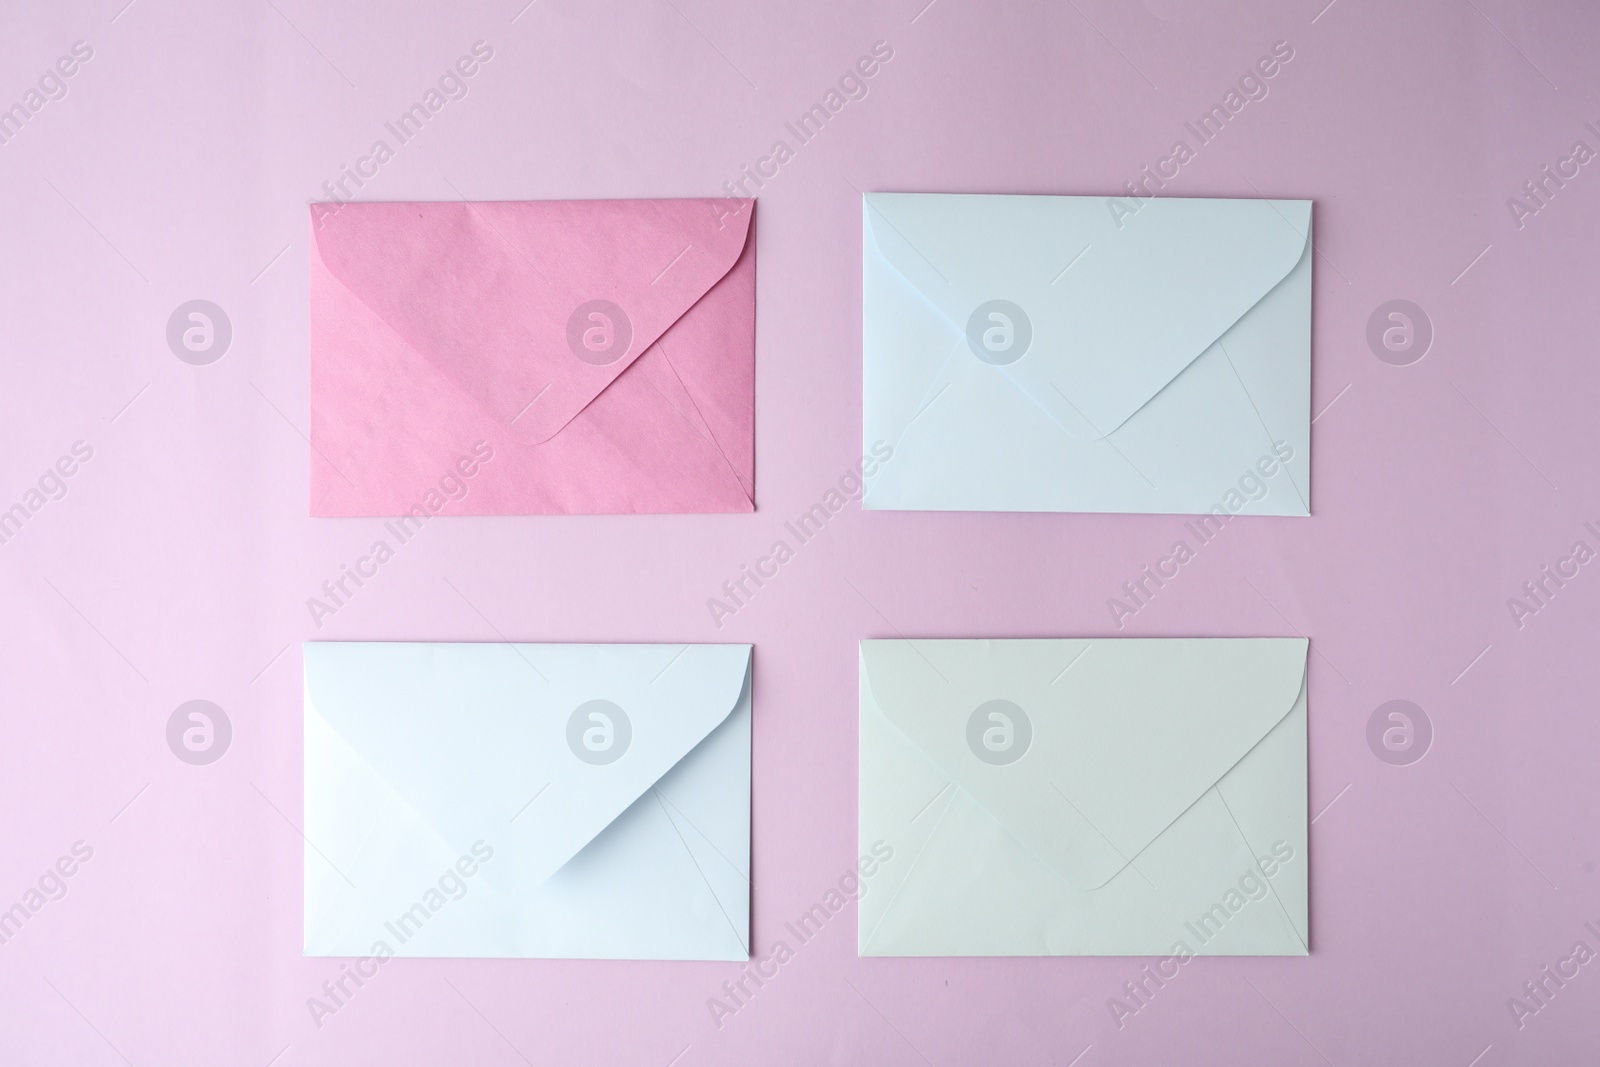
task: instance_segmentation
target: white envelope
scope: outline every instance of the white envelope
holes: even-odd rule
[[[895,851],[859,904],[858,952],[864,956],[1158,955],[1299,955],[1307,953],[1306,639],[995,640],[863,641],[860,647],[860,842],[886,841]]]
[[[870,509],[1309,515],[1310,407],[1311,201],[1153,198],[1138,203],[1097,197],[874,193],[864,197],[863,274],[864,446],[890,445],[893,459],[868,479],[863,506]]]
[[[352,643],[305,644],[305,826],[304,951],[307,956],[526,957],[743,960],[749,944],[750,646]]]

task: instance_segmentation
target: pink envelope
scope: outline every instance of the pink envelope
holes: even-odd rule
[[[321,517],[359,516],[746,512],[754,510],[754,242],[749,238],[753,200],[668,200],[313,204],[311,208],[311,515]]]

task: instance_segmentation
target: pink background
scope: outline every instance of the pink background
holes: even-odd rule
[[[1591,164],[1519,229],[1505,201],[1600,121],[1599,12],[1575,2],[1110,3],[848,2],[780,6],[707,0],[349,5],[105,0],[12,11],[0,49],[0,101],[16,99],[80,38],[95,56],[0,152],[6,387],[0,391],[0,506],[10,506],[78,439],[95,455],[0,551],[5,742],[0,748],[0,907],[18,898],[79,839],[94,856],[0,953],[0,1061],[9,1064],[676,1063],[1380,1064],[1575,1063],[1600,1049],[1600,962],[1589,964],[1519,1031],[1505,1002],[1600,920],[1596,848],[1599,575],[1587,567],[1519,630],[1505,601],[1600,519],[1592,313],[1600,172]],[[318,1030],[304,1003],[338,967],[300,957],[300,642],[307,639],[497,639],[753,642],[755,652],[754,941],[762,951],[855,860],[855,641],[864,636],[1311,635],[1312,956],[1305,959],[1199,959],[1119,1030],[1105,1005],[1143,960],[857,960],[851,907],[718,1030],[706,1006],[735,965],[519,961],[392,963]],[[1295,57],[1170,186],[1173,195],[1302,197],[1316,200],[1314,409],[1314,518],[1236,521],[1119,632],[1104,602],[1182,533],[1177,517],[842,514],[721,630],[705,603],[859,456],[859,190],[1110,193],[1139,173],[1280,39]],[[479,38],[495,57],[361,192],[368,199],[714,196],[880,39],[895,57],[759,194],[758,510],[753,516],[453,519],[433,524],[318,631],[304,600],[379,535],[378,521],[307,518],[306,203]],[[193,768],[167,750],[164,723],[177,704],[199,696],[225,707],[236,734],[221,762]],[[1431,753],[1405,768],[1379,762],[1364,739],[1372,709],[1399,696],[1419,702],[1437,730]],[[1367,349],[1367,317],[1395,297],[1421,304],[1438,332],[1426,359],[1394,368]],[[193,368],[166,348],[167,315],[196,296],[225,307],[236,336],[219,363]]]

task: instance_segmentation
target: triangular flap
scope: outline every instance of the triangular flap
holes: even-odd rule
[[[542,884],[648,790],[733,712],[747,683],[751,650],[749,645],[559,645],[354,643],[313,643],[305,646],[306,700],[443,838],[464,849],[480,838],[498,849],[493,879],[514,890]]]
[[[1303,685],[1307,644],[1303,639],[1183,639],[943,641],[866,641],[860,648],[868,685],[883,714],[946,775],[992,813],[1013,835],[1078,889],[1089,891],[1106,883],[1209,789],[1293,709]]]
[[[535,445],[557,434],[732,268],[746,245],[751,215],[749,201],[668,199],[457,203],[382,203],[312,204],[313,248],[336,278],[501,423],[511,437]]]
[[[1012,380],[1072,435],[1091,440],[1109,435],[1176,377],[1287,276],[1310,248],[1311,201],[1155,198],[1139,201],[1104,197],[867,193],[863,216],[869,240],[894,270],[938,310],[962,348],[957,357],[981,361]]]

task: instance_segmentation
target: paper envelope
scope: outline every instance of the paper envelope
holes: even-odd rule
[[[868,481],[864,508],[911,510],[1026,511],[1309,514],[1310,410],[1311,206],[1310,201],[1153,198],[1137,205],[1104,197],[966,195],[877,193],[864,196],[864,443],[891,445],[894,458]]]
[[[994,640],[863,641],[860,648],[860,841],[887,841],[895,852],[859,903],[859,953],[876,956],[1149,955],[1296,955],[1308,953],[1305,639]]]
[[[750,758],[750,645],[305,644],[305,804],[304,951],[307,956],[518,957],[741,960],[747,958],[749,911]]]
[[[421,506],[423,514],[704,513],[754,510],[754,251],[749,229],[754,201],[682,200],[312,204],[311,212],[311,513],[315,516],[401,516]]]

